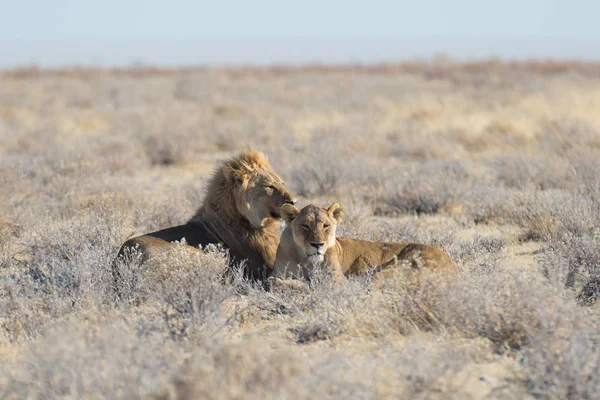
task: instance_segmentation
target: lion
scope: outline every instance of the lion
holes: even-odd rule
[[[165,229],[127,240],[120,248],[118,255],[121,259],[136,250],[144,261],[154,254],[165,251],[173,246],[175,241],[184,242],[191,251],[202,251],[198,248],[211,244],[219,244],[229,252],[230,264],[245,262],[244,272],[246,277],[253,279],[264,279],[273,268],[282,229],[280,210],[283,204],[293,205],[296,201],[295,197],[285,186],[280,176],[273,170],[264,154],[254,150],[247,150],[221,164],[207,184],[206,196],[201,207],[186,224]]]
[[[428,245],[405,242],[378,242],[336,237],[336,229],[343,219],[343,206],[335,202],[327,209],[313,205],[308,205],[301,210],[290,204],[284,204],[281,209],[281,214],[287,225],[282,234],[276,257],[275,265],[271,277],[283,279],[296,278],[309,280],[317,267],[323,264],[336,281],[341,284],[346,276],[373,274],[374,279],[380,280],[390,275],[401,266],[413,283],[418,283],[418,274],[425,270],[432,271],[457,271],[457,267],[447,254],[440,249]]]

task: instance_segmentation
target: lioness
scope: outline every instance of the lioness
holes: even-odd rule
[[[190,250],[210,244],[222,244],[229,252],[232,262],[246,261],[246,275],[251,278],[260,279],[268,276],[274,265],[276,252],[281,232],[280,209],[283,204],[293,205],[296,200],[292,193],[286,189],[282,180],[273,170],[264,154],[253,150],[247,150],[221,164],[216,170],[208,185],[205,199],[202,206],[186,224],[165,229],[127,240],[121,247],[118,257],[122,257],[134,248],[142,252],[142,260],[146,259],[154,252],[163,251],[172,246],[171,242],[185,240]]]
[[[317,266],[323,264],[330,270],[335,280],[339,282],[343,281],[344,276],[365,274],[372,271],[380,277],[390,275],[396,267],[408,267],[411,277],[424,268],[435,271],[446,270],[456,270],[457,268],[448,255],[438,248],[422,244],[403,242],[392,243],[343,238],[336,238],[336,228],[343,218],[343,206],[335,202],[327,209],[310,204],[301,210],[290,204],[282,205],[281,214],[287,225],[282,234],[276,257],[275,266],[271,276],[275,278],[301,278],[310,279],[310,275]]]

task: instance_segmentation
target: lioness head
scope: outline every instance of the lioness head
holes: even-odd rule
[[[222,171],[227,183],[233,185],[233,192],[237,211],[247,219],[254,228],[259,228],[265,225],[270,218],[277,219],[281,218],[280,210],[282,205],[286,204],[293,205],[296,200],[292,193],[286,189],[282,180],[273,170],[264,154],[253,150],[243,152],[237,157],[225,162]]]
[[[290,204],[284,204],[281,208],[281,214],[286,223],[291,229],[294,241],[303,255],[314,261],[323,261],[323,257],[327,250],[329,248],[335,244],[336,228],[343,218],[343,206],[335,202],[327,209],[313,205],[308,205],[301,210]]]

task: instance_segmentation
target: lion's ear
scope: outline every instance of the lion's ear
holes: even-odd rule
[[[291,223],[295,218],[299,215],[300,211],[298,208],[290,204],[286,204],[282,205],[280,210],[281,214],[282,217],[287,224]]]
[[[342,222],[344,215],[344,211],[343,205],[342,205],[338,203],[333,203],[327,210],[329,216],[333,218],[337,221],[338,224]]]

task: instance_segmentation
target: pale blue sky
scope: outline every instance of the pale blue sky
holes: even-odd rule
[[[575,58],[600,59],[600,1],[530,0],[479,1],[475,0],[347,1],[304,0],[295,2],[277,1],[230,1],[77,0],[0,0],[0,68],[37,62],[44,66],[75,64],[126,65],[138,60],[150,64],[289,63],[399,60],[417,57],[429,57],[438,52],[447,52],[459,58],[480,58],[494,56],[509,58]]]

